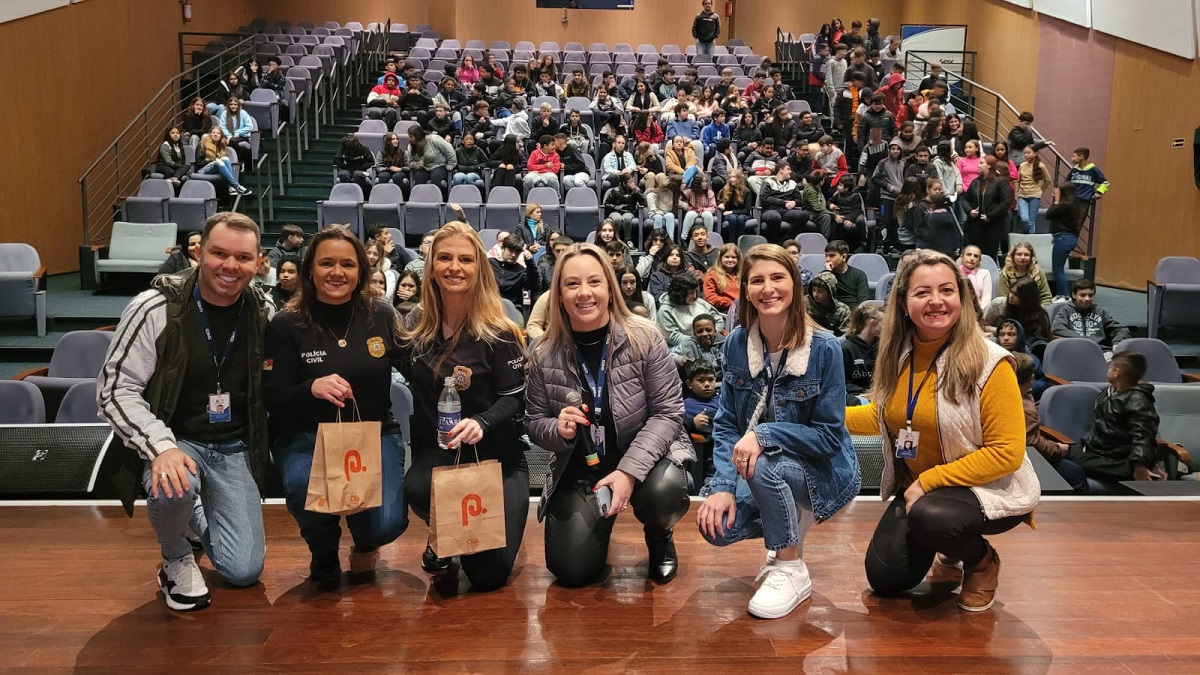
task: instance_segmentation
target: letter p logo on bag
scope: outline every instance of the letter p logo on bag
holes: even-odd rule
[[[361,454],[356,450],[350,450],[345,453],[344,460],[344,473],[348,479],[352,474],[362,472],[367,469],[362,463]]]
[[[468,494],[462,499],[461,510],[462,526],[467,527],[470,517],[479,516],[488,512],[482,505],[482,498],[477,494]]]

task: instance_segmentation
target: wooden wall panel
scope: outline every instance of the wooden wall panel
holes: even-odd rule
[[[678,0],[636,0],[635,10],[566,10],[567,22],[563,24],[564,9],[537,9],[533,0],[472,0],[457,3],[455,37],[461,40],[480,39],[484,41],[505,40],[514,43],[520,40],[529,40],[537,44],[543,41],[556,41],[561,45],[569,41],[581,42],[585,46],[591,42],[627,42],[635,47],[640,43],[675,44],[683,48],[692,43],[690,32],[692,18],[700,8],[700,4]],[[723,25],[724,36],[729,35]]]
[[[0,199],[5,212],[0,221],[0,241],[23,241],[34,245],[52,274],[78,269],[77,246],[83,241],[79,176],[178,68],[177,31],[231,31],[252,19],[257,9],[250,0],[202,0],[193,4],[194,22],[183,24],[179,3],[138,0],[91,0],[0,25],[0,92],[0,116],[7,130],[3,160],[0,164]]]
[[[1036,15],[1031,11],[1000,0],[972,0],[969,4],[967,49],[977,52],[976,81],[1000,93],[1019,110],[1030,110],[1034,105],[1037,81],[1039,30]]]
[[[1097,283],[1143,290],[1159,258],[1170,255],[1200,256],[1200,192],[1193,181],[1192,140],[1198,121],[1196,112],[1200,107],[1200,61],[1190,61],[1118,39],[1112,76],[1113,85],[1106,165],[1100,166],[1113,186],[1103,201],[1097,256]],[[1186,138],[1184,149],[1170,149],[1172,138]]]
[[[365,26],[372,22],[384,22],[390,17],[393,23],[405,23],[412,27],[418,24],[429,23],[431,4],[452,4],[453,0],[444,0],[440,3],[433,0],[255,0],[259,15],[270,20],[309,21],[319,24],[324,21],[358,21]]]
[[[871,16],[881,20],[881,32],[886,35],[899,33],[902,3],[891,0],[844,0],[835,4],[817,2],[813,0],[795,0],[784,2],[777,0],[735,0],[734,37],[743,39],[759,53],[773,54],[777,27],[797,35],[803,33],[817,33],[822,24],[830,22],[835,16],[840,17],[848,28],[855,18],[865,24]]]

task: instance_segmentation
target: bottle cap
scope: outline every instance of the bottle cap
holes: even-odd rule
[[[591,453],[585,456],[585,460],[588,467],[593,467],[599,465],[599,458],[597,453]]]
[[[452,376],[448,376],[444,378],[444,386],[449,387],[456,386],[455,378]]]

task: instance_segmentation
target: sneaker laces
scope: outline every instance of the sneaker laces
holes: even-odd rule
[[[180,590],[201,590],[206,588],[202,575],[193,554],[189,554],[177,559],[166,561],[167,577],[184,588]]]

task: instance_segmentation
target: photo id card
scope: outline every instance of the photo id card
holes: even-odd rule
[[[900,431],[895,442],[895,453],[897,458],[904,459],[915,459],[919,442],[919,432],[906,429]]]
[[[230,394],[226,393],[216,393],[209,396],[208,411],[209,419],[210,423],[216,423],[231,422]]]
[[[591,429],[593,444],[598,455],[604,455],[604,445],[606,436],[604,427],[599,425],[592,425]]]

